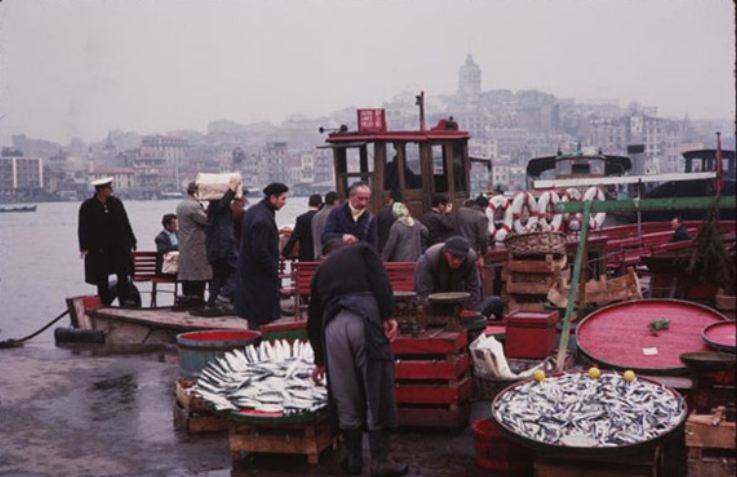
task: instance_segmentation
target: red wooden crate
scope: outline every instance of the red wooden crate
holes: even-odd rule
[[[458,382],[448,385],[430,384],[432,385],[419,384],[415,385],[399,384],[395,386],[395,398],[397,403],[432,404],[455,404],[469,400],[472,394],[473,384],[471,377],[467,377]]]
[[[470,403],[466,403],[458,405],[428,407],[414,406],[410,406],[399,404],[397,407],[399,425],[405,427],[428,427],[439,428],[460,429],[466,426],[470,413]]]
[[[415,360],[397,360],[395,367],[395,379],[413,379],[417,380],[440,379],[453,380],[458,378],[464,374],[470,367],[470,360],[468,354],[459,354],[458,356],[448,360],[427,360],[423,361]]]
[[[428,330],[416,337],[405,335],[400,335],[392,344],[392,351],[396,356],[418,354],[454,354],[463,349],[467,343],[467,334],[466,330],[458,331],[447,331],[440,329],[436,330]]]
[[[505,342],[505,353],[508,358],[536,359],[543,359],[549,355],[555,347],[556,341],[556,330],[555,326],[560,314],[556,311],[549,312],[517,312],[507,315],[506,319],[507,323]]]

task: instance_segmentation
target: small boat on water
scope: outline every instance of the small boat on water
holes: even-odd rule
[[[31,206],[7,207],[9,208],[0,207],[0,213],[21,212],[35,212],[37,208],[36,204]]]

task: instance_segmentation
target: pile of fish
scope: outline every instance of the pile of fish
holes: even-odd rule
[[[518,434],[533,440],[553,445],[571,445],[587,447],[610,447],[630,445],[646,441],[667,433],[683,421],[686,412],[683,400],[663,386],[639,379],[627,383],[618,373],[607,373],[595,380],[584,374],[565,374],[558,377],[549,377],[541,382],[532,381],[510,389],[497,399],[492,410],[495,419]]]
[[[310,344],[296,340],[292,345],[283,339],[272,342],[264,341],[257,347],[251,345],[242,350],[235,350],[211,361],[201,373],[194,390],[217,411],[234,411],[249,410],[287,415],[318,411],[327,405],[327,388],[322,385],[315,385],[311,378],[314,355]]]

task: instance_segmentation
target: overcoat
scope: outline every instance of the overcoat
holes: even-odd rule
[[[136,240],[123,204],[118,198],[110,195],[104,205],[95,197],[88,199],[81,204],[79,211],[78,229],[79,249],[88,251],[85,257],[85,281],[90,284],[96,285],[99,280],[106,279],[109,274],[129,275],[131,271],[131,250],[136,248]]]
[[[386,262],[416,262],[424,251],[427,242],[428,232],[427,228],[420,222],[416,219],[411,227],[398,219],[391,226],[387,241],[381,253],[382,260]]]
[[[265,324],[280,318],[280,301],[279,297],[280,281],[278,274],[279,253],[278,248],[278,231],[275,219],[275,210],[263,200],[250,208],[244,216],[238,264],[237,286],[235,297],[236,312],[239,316],[259,324]]]
[[[208,219],[206,231],[206,240],[207,256],[209,264],[214,264],[221,260],[234,259],[235,253],[235,241],[230,204],[235,196],[235,192],[228,190],[220,200],[211,200],[206,211]]]
[[[192,197],[187,197],[177,206],[176,213],[178,219],[179,229],[178,234],[180,255],[179,262],[178,281],[204,281],[212,279],[212,270],[207,260],[206,241],[206,234],[207,216],[202,204]]]

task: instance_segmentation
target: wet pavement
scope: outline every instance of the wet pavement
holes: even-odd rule
[[[0,476],[253,476],[310,476],[337,475],[337,452],[326,451],[320,457],[320,465],[310,466],[302,456],[255,455],[241,459],[234,470],[225,433],[189,435],[174,426],[172,411],[178,367],[175,357],[162,353],[107,355],[86,350],[51,349],[30,345],[24,348],[0,350]],[[410,463],[410,474],[432,477],[489,475],[476,468],[470,426],[454,435],[443,430],[431,431],[400,432],[394,439],[394,452],[397,457]],[[474,407],[472,420],[488,413],[488,405],[478,402]]]

